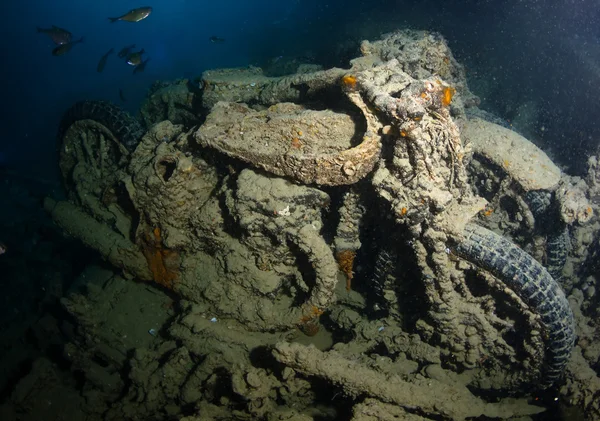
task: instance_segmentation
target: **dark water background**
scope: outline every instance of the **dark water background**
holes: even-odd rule
[[[26,0],[19,2],[2,2],[3,107],[0,164],[46,179],[56,177],[55,133],[61,115],[73,102],[83,99],[105,99],[119,103],[118,90],[122,87],[128,100],[123,107],[135,113],[153,81],[198,76],[205,69],[264,64],[276,57],[300,56],[326,67],[347,65],[347,59],[358,55],[357,46],[361,39],[376,39],[382,33],[405,27],[438,31],[447,38],[456,58],[466,66],[472,90],[482,98],[482,107],[508,120],[517,119],[524,103],[534,103],[539,115],[526,134],[541,146],[553,151],[554,159],[571,166],[572,172],[582,171],[586,148],[596,147],[599,141],[600,8],[597,0],[504,1],[498,0],[471,1],[327,0],[153,0],[144,4],[135,1]],[[144,72],[133,75],[131,67],[111,55],[103,73],[95,72],[99,58],[113,46],[116,51],[132,42],[144,48],[151,59]],[[84,35],[85,40],[64,57],[51,56],[53,44],[45,35],[36,33],[36,26],[47,27],[53,24],[70,30],[75,40]],[[106,17],[121,15],[131,8],[150,5],[155,11],[145,20],[138,23],[119,22],[111,24]],[[227,39],[223,44],[209,43],[208,38],[214,35]]]

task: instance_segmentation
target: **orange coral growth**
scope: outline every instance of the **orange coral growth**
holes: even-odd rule
[[[300,149],[303,146],[302,143],[298,137],[293,137],[291,142],[291,146],[296,149]]]
[[[308,311],[308,313],[306,313],[301,317],[300,321],[301,323],[305,323],[313,321],[315,319],[319,318],[325,311],[315,306],[311,306],[311,307]]]
[[[453,87],[444,87],[442,91],[442,96],[441,101],[442,99],[442,105],[447,106],[451,103],[453,97],[456,91]]]
[[[176,251],[165,248],[162,243],[161,232],[160,227],[155,227],[150,235],[149,233],[145,235],[142,241],[142,250],[153,276],[155,282],[169,289],[173,289],[175,283],[178,277],[179,256]]]
[[[346,289],[349,291],[351,288],[351,281],[353,278],[354,273],[352,269],[353,269],[354,260],[356,256],[356,252],[348,249],[340,251],[336,254],[336,258],[340,269],[346,276],[347,280]]]
[[[486,205],[486,208],[481,211],[481,212],[483,216],[488,217],[494,212],[494,209],[491,207],[487,207]]]
[[[346,75],[341,80],[344,87],[345,87],[352,90],[356,88],[357,80],[355,76],[351,75]]]
[[[315,306],[311,306],[305,314],[300,318],[300,322],[298,327],[305,335],[310,336],[314,336],[318,333],[320,328],[319,318],[325,311]]]

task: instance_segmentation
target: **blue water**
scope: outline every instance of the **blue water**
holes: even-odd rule
[[[303,56],[327,67],[345,65],[345,60],[356,55],[356,48],[360,40],[378,38],[381,33],[408,26],[441,32],[448,40],[457,59],[467,66],[472,90],[483,98],[482,106],[509,120],[514,117],[515,106],[531,100],[544,104],[544,131],[538,135],[549,137],[558,151],[586,144],[600,138],[598,124],[598,86],[600,82],[599,9],[596,1],[502,1],[282,0],[158,0],[141,3],[135,1],[27,0],[2,4],[4,96],[3,131],[0,153],[10,166],[45,176],[54,176],[56,164],[54,133],[63,111],[76,101],[83,99],[105,99],[119,103],[119,88],[123,89],[128,100],[124,107],[135,114],[153,81],[198,76],[205,69],[263,64],[274,57]],[[112,46],[117,52],[124,46],[133,43],[144,48],[151,60],[143,73],[136,74],[115,55],[111,56],[103,73],[95,72],[99,58]],[[36,33],[36,26],[47,27],[54,25],[71,30],[74,40],[84,35],[84,41],[63,57],[51,56],[52,42],[46,35]],[[148,5],[154,9],[149,18],[137,23],[119,22],[110,24],[107,17],[120,15],[132,8]],[[213,44],[207,40],[212,35],[227,39],[225,43]]]

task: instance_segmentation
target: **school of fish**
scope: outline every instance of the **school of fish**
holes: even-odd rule
[[[47,35],[56,46],[52,49],[52,55],[57,56],[61,56],[67,54],[76,45],[84,42],[84,37],[74,40],[71,32],[57,26],[53,25],[48,28],[37,27],[37,32]],[[117,56],[122,59],[129,65],[134,67],[133,74],[143,72],[150,58],[144,60],[142,56],[145,52],[144,49],[137,51],[133,51],[135,44],[121,48]],[[139,22],[147,18],[152,12],[152,7],[146,6],[129,10],[129,11],[118,17],[108,17],[109,20],[112,24],[118,21],[131,22]],[[97,66],[97,72],[103,72],[110,55],[114,53],[114,48],[111,47],[100,59]]]
[[[37,32],[44,34],[50,38],[55,45],[52,51],[52,55],[57,56],[62,56],[70,52],[74,46],[84,42],[84,37],[74,40],[71,32],[57,26],[53,25],[48,28],[37,27]],[[118,52],[117,57],[124,60],[126,64],[133,67],[133,74],[140,73],[144,71],[147,64],[150,60],[150,57],[144,59],[145,50],[142,48],[136,51],[136,45],[132,44],[124,47]],[[120,16],[116,17],[109,17],[108,19],[112,24],[119,21],[128,22],[139,22],[147,18],[152,12],[152,7],[147,6],[132,9]],[[108,51],[101,56],[96,69],[99,73],[103,72],[109,58],[115,51],[112,46]],[[226,39],[215,36],[211,36],[208,40],[212,43],[223,43]],[[119,96],[123,103],[126,99],[122,89],[119,89]]]

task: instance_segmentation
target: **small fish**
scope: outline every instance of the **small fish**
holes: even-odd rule
[[[211,36],[209,39],[210,42],[213,43],[222,43],[226,41],[224,40],[226,39],[215,36]]]
[[[97,67],[97,72],[102,72],[105,66],[109,55],[113,53],[114,52],[114,48],[111,48],[108,52],[103,55],[100,60]]]
[[[135,66],[139,65],[142,61],[142,55],[145,51],[146,50],[142,49],[138,52],[130,53],[127,57],[127,64],[132,65],[130,66]]]
[[[119,51],[118,56],[120,58],[124,58],[129,55],[132,49],[137,45],[133,44],[123,48]]]
[[[152,7],[142,7],[134,9],[119,17],[113,18],[109,17],[108,19],[113,23],[117,21],[138,22],[144,19],[150,15],[152,11]]]
[[[37,27],[37,33],[43,33],[49,36],[55,44],[60,45],[67,44],[71,42],[72,36],[71,32],[53,25],[51,28],[43,28]]]
[[[52,55],[56,56],[60,56],[65,54],[70,51],[73,46],[84,41],[85,40],[82,36],[79,40],[60,45],[53,49],[52,51]]]
[[[8,250],[7,246],[4,244],[0,242],[0,255],[1,255],[7,252]]]
[[[119,90],[119,97],[122,102],[126,102],[126,99],[123,91],[120,87]]]
[[[134,68],[133,73],[134,74],[138,73],[139,72],[143,72],[148,61],[150,61],[150,58],[148,58]]]

